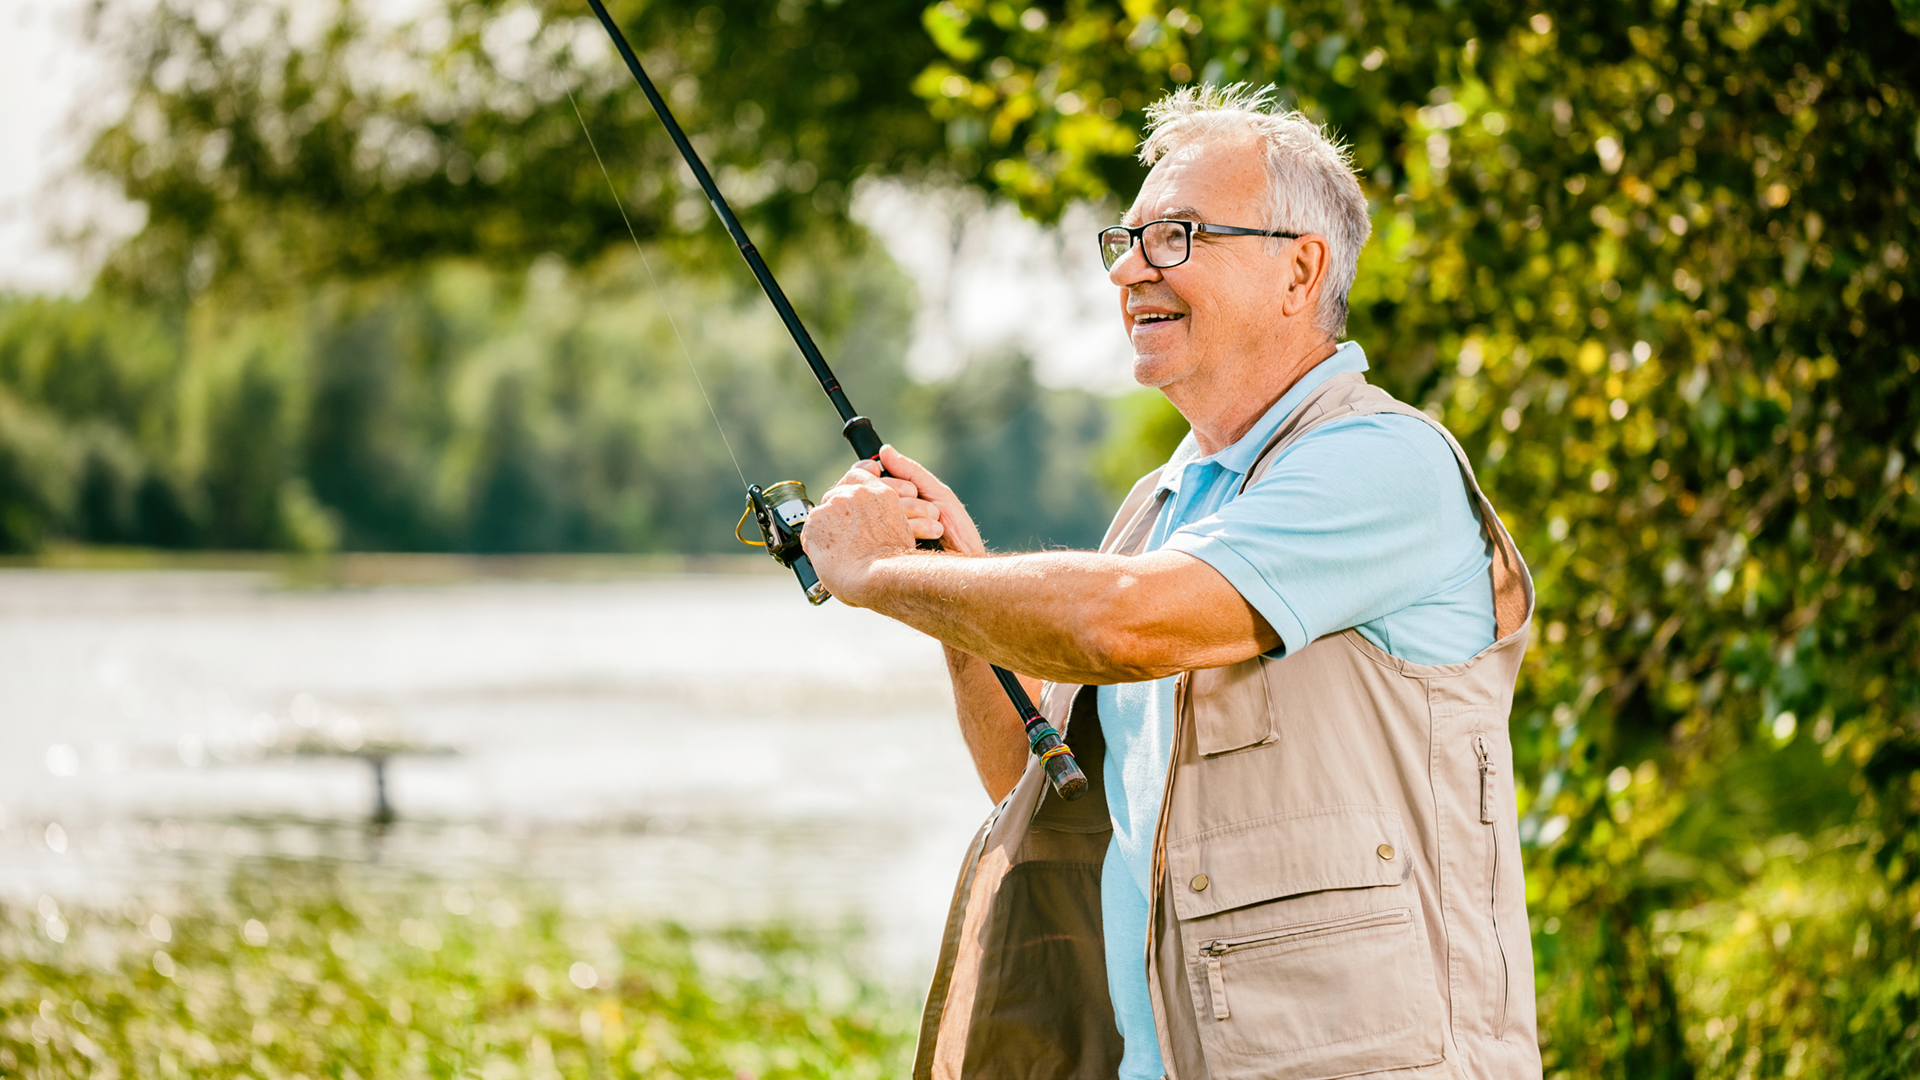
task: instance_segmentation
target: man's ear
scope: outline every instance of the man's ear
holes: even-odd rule
[[[1286,263],[1288,284],[1281,297],[1283,315],[1290,317],[1315,310],[1320,292],[1330,269],[1330,251],[1326,238],[1320,234],[1307,234],[1296,239],[1282,255]]]

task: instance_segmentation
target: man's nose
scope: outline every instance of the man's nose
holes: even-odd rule
[[[1114,284],[1123,287],[1150,281],[1158,281],[1162,276],[1162,271],[1148,263],[1144,255],[1143,244],[1136,241],[1109,269],[1109,279]]]

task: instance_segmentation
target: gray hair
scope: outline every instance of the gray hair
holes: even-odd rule
[[[1367,201],[1354,173],[1349,149],[1299,111],[1280,108],[1275,87],[1254,88],[1242,83],[1224,87],[1202,84],[1176,89],[1148,108],[1146,133],[1139,150],[1139,159],[1149,167],[1175,149],[1233,131],[1255,136],[1265,148],[1269,187],[1268,230],[1320,234],[1328,240],[1331,266],[1313,321],[1317,327],[1337,338],[1345,333],[1349,292],[1354,281],[1359,253],[1371,233]],[[1277,253],[1284,240],[1269,240],[1269,251]]]

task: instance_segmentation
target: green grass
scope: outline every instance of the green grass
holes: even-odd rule
[[[15,906],[0,908],[0,1075],[27,1077],[361,1078],[669,1077],[766,1078],[899,1076],[909,1071],[912,1006],[866,980],[846,957],[854,936],[762,930],[707,934],[627,919],[579,917],[526,891],[423,881],[376,884],[338,866],[265,861],[242,867],[224,895],[164,909],[131,902],[117,911]]]

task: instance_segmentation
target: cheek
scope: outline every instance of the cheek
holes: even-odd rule
[[[1232,313],[1229,321],[1236,327],[1247,332],[1262,332],[1270,328],[1277,318],[1282,297],[1278,291],[1264,285],[1241,289],[1231,299]]]

